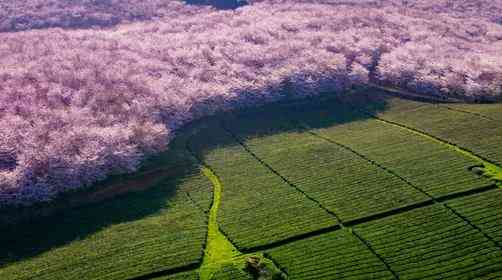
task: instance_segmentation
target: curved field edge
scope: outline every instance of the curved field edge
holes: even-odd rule
[[[10,127],[6,150],[12,159],[6,168],[2,168],[1,204],[24,204],[53,198],[56,193],[85,186],[118,170],[125,172],[135,170],[143,155],[160,151],[165,145],[166,138],[183,123],[215,111],[261,103],[290,96],[316,95],[325,90],[343,89],[375,79],[423,92],[443,94],[463,92],[467,95],[498,95],[499,60],[495,59],[499,44],[501,27],[493,23],[483,22],[490,31],[471,32],[471,21],[441,15],[426,17],[420,12],[409,14],[393,7],[378,9],[368,7],[360,8],[342,5],[335,9],[319,4],[275,4],[259,3],[233,12],[212,12],[145,24],[130,24],[113,30],[33,31],[2,35],[2,69],[1,108]],[[443,79],[443,74],[422,76],[423,71],[435,73],[452,73],[452,79]],[[48,163],[58,164],[58,171],[47,169]],[[472,78],[467,81],[456,77],[466,75]],[[421,30],[414,29],[419,17]],[[446,25],[448,32],[437,30]],[[474,67],[465,67],[466,59]],[[418,69],[407,69],[411,65]]]
[[[214,178],[215,180],[214,174],[209,174],[209,177],[213,179],[211,180],[210,180],[213,184],[215,183]],[[217,197],[215,194],[213,197],[212,203],[216,206],[219,204],[217,203],[215,204],[214,202]],[[215,245],[217,246],[213,246],[214,250],[217,251],[221,249],[219,245]],[[243,261],[242,257],[241,259],[236,262],[238,262],[241,267],[243,262]],[[212,209],[216,209],[214,217],[215,217],[214,221],[216,221],[216,212],[218,208],[218,207],[214,208],[210,208]],[[213,223],[209,223],[212,224],[212,225],[213,230],[217,226]],[[223,246],[224,247],[229,248],[228,243]],[[222,260],[228,260],[228,258],[227,257],[223,257]],[[218,272],[218,269],[216,269],[216,272]],[[205,175],[207,176],[208,174],[206,173]],[[193,268],[193,266],[190,267]],[[221,188],[221,183],[220,186]],[[233,259],[232,262],[234,261]],[[216,244],[218,244],[217,242]]]
[[[177,135],[171,143],[166,151],[148,158],[143,162],[140,170],[131,174],[114,175],[86,189],[82,189],[60,194],[58,198],[49,202],[41,202],[31,206],[15,207],[0,207],[0,225],[16,223],[42,216],[50,216],[69,208],[73,208],[87,205],[114,198],[131,192],[142,191],[153,186],[160,180],[182,174],[185,167],[184,164],[180,164],[180,159],[186,160],[186,156],[181,143],[185,141],[187,131],[196,124],[201,123],[213,116],[206,116],[188,123],[178,130]],[[351,91],[347,98],[341,98],[352,102],[351,98],[361,92],[374,92],[376,96],[396,96],[405,100],[414,100],[428,104],[440,104],[446,102],[452,105],[457,104],[468,113],[481,114],[477,111],[469,112],[464,106],[484,106],[466,103],[454,98],[445,100],[416,94],[399,89],[372,84],[368,87],[360,87]],[[485,175],[496,181],[498,185],[502,187],[502,167],[454,143],[449,142],[411,127],[393,123],[445,145],[454,150],[479,161]],[[317,103],[329,100],[336,100],[340,95],[335,94],[315,97],[316,102],[309,98],[276,101],[263,106],[270,108],[277,106],[287,106],[297,104],[304,104]],[[236,109],[234,112],[259,110],[254,108]],[[374,117],[378,118],[378,112],[365,111]],[[214,115],[224,115],[228,113],[217,113]],[[386,111],[385,107],[376,110]],[[355,105],[356,111],[360,104]],[[380,121],[386,121],[383,117]]]
[[[233,258],[238,256],[240,253],[222,232],[221,232],[217,223],[217,215],[221,200],[221,190],[222,186],[221,183],[213,172],[208,167],[203,167],[203,173],[211,182],[213,186],[213,199],[211,208],[209,213],[209,217],[206,246],[204,252],[204,256],[200,270],[199,276],[201,280],[211,279],[212,275],[216,272],[223,262],[232,260]]]
[[[44,217],[51,216],[69,209],[90,205],[132,193],[144,191],[154,186],[163,179],[179,176],[182,176],[190,165],[199,164],[190,151],[186,149],[186,141],[193,133],[193,128],[202,123],[217,116],[226,114],[229,112],[215,112],[214,114],[196,119],[187,123],[177,130],[176,134],[169,144],[166,150],[145,159],[142,163],[138,171],[128,174],[111,175],[104,180],[86,188],[74,190],[62,193],[52,201],[40,202],[27,206],[6,206],[0,205],[0,226],[18,223],[40,217]],[[311,102],[315,102],[337,98],[338,93],[333,93],[312,98],[306,97],[274,101],[262,106],[288,106],[294,104],[304,104],[308,106]],[[255,110],[260,107],[249,107],[232,110],[239,111]]]
[[[234,246],[220,229],[218,224],[217,217],[221,201],[221,195],[223,186],[217,175],[208,167],[203,165],[201,168],[203,173],[211,182],[213,186],[213,201],[209,213],[207,237],[204,252],[204,256],[201,265],[198,270],[198,275],[200,280],[205,280],[218,279],[218,274],[224,272],[227,266],[235,270],[243,276],[248,275],[250,279],[253,271],[249,271],[247,265],[252,258],[257,261],[256,265],[262,265],[255,273],[269,273],[266,275],[257,275],[265,279],[287,279],[287,275],[282,272],[267,256],[261,253],[251,253],[246,254],[241,252]]]

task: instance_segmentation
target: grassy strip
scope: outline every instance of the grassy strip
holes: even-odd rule
[[[199,277],[201,280],[220,279],[254,279],[249,270],[248,272],[246,265],[249,258],[252,257],[259,259],[263,267],[268,271],[268,275],[259,279],[285,279],[288,277],[278,269],[272,261],[262,254],[242,254],[228,239],[220,230],[217,221],[217,215],[221,201],[222,185],[218,178],[211,169],[203,166],[203,173],[209,179],[213,185],[213,202],[209,213],[208,232],[206,246],[202,264],[199,270]]]
[[[199,275],[201,280],[207,280],[212,278],[213,274],[219,270],[223,263],[227,262],[240,255],[241,254],[237,249],[220,230],[217,221],[217,214],[220,206],[221,198],[222,186],[216,175],[207,167],[203,167],[203,173],[211,182],[213,186],[213,200],[209,214],[208,231],[205,251],[202,264],[199,270]]]
[[[233,244],[241,251],[258,246],[274,242],[305,233],[332,226],[336,224],[334,217],[322,209],[316,204],[291,187],[279,177],[261,164],[241,146],[224,130],[216,122],[200,129],[190,143],[190,148],[217,174],[220,181],[225,186],[222,191],[222,202],[218,217],[219,226]]]

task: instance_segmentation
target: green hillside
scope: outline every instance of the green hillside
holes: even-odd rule
[[[143,167],[142,172],[157,168],[182,168],[177,174],[160,179],[152,187],[11,226],[2,226],[0,237],[0,279],[157,279],[354,279],[502,279],[502,109],[502,104],[437,104],[410,100],[372,91],[341,99],[333,97],[308,101],[300,100],[222,114],[194,122],[179,133],[169,152],[152,159]]]

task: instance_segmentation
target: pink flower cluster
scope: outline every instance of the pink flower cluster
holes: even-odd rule
[[[188,6],[180,10],[176,17],[165,17],[157,20],[118,25],[112,29],[63,30],[53,29],[0,34],[0,158],[0,205],[25,204],[53,199],[58,193],[88,186],[112,174],[136,171],[144,156],[164,150],[175,130],[191,120],[220,111],[241,107],[257,105],[281,99],[313,96],[328,91],[340,91],[369,82],[390,84],[425,94],[462,96],[481,98],[496,98],[502,96],[502,26],[489,20],[464,18],[390,5],[385,7],[362,4],[329,4],[264,1],[232,11],[198,10],[196,17]]]
[[[109,27],[120,23],[124,23],[137,21],[152,20],[162,17],[169,18],[180,16],[194,15],[199,12],[208,9],[201,7],[189,7],[180,1],[172,0],[60,0],[0,0],[0,32],[20,31],[25,30],[55,27],[71,28]]]

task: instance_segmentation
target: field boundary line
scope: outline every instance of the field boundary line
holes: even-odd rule
[[[341,225],[337,224],[332,226],[327,227],[317,230],[297,235],[280,240],[276,241],[266,244],[243,249],[243,252],[247,254],[252,253],[268,250],[285,245],[298,241],[318,236],[324,234],[336,231],[342,229]]]
[[[178,273],[187,272],[192,271],[198,269],[200,265],[198,262],[195,262],[190,264],[173,268],[159,271],[150,273],[135,277],[131,278],[128,278],[128,280],[150,280],[150,279]]]
[[[361,154],[353,149],[332,139],[318,134],[313,132],[311,128],[303,124],[299,124],[304,128],[306,128],[308,133],[323,140],[343,148],[349,151],[358,156],[364,160],[384,171],[397,178],[409,186],[413,188],[431,199],[433,197],[422,189],[417,187],[403,177],[396,173],[392,170],[371,159],[366,156]]]
[[[461,196],[460,194],[456,193],[442,197],[436,198],[421,188],[409,181],[392,170],[365,156],[347,146],[340,143],[330,138],[318,134],[312,131],[312,129],[307,125],[300,123],[297,124],[306,129],[308,133],[333,144],[337,145],[350,151],[371,163],[388,172],[392,175],[398,178],[416,190],[427,196],[435,204],[441,205],[458,217],[473,228],[482,234],[486,239],[495,244],[498,249],[502,251],[502,247],[500,243],[485,233],[482,229],[475,225],[468,219],[456,211],[445,203],[438,199],[447,200],[447,197],[451,196],[451,199]],[[393,123],[388,123],[384,120],[381,120],[377,117],[372,115],[365,111],[364,113],[375,119],[383,122],[389,125],[392,125],[408,131],[409,129]],[[497,188],[496,183],[490,185],[481,187],[479,192],[486,191]],[[465,197],[478,192],[473,192],[478,188],[465,191]],[[419,136],[428,138],[433,136],[423,135],[417,131],[413,130],[413,134],[418,134]],[[433,141],[435,142],[440,141],[441,145],[445,145],[449,146],[449,144],[444,144],[440,139]]]
[[[498,122],[499,120],[492,118],[483,114],[466,110],[459,109],[444,105],[441,104],[440,107],[442,107],[452,111],[466,114],[473,115],[486,120]]]
[[[393,270],[384,258],[384,257],[374,250],[375,249],[371,246],[370,242],[361,237],[355,230],[351,228],[350,233],[364,245],[366,246],[371,253],[381,261],[389,272],[393,275],[395,279],[399,280],[400,279],[398,273]]]
[[[189,192],[187,192],[185,193],[188,199],[194,204],[196,208],[200,210],[201,212],[207,215],[208,213],[208,211],[204,210],[191,196]]]
[[[315,203],[318,207],[322,209],[334,217],[337,222],[342,228],[344,227],[340,219],[336,213],[322,205],[319,201],[309,195],[304,191],[286,178],[267,163],[265,162],[252,151],[249,148],[246,144],[242,142],[240,138],[236,135],[229,129],[226,126],[223,121],[220,121],[220,126],[248,153],[256,160],[270,171],[280,178],[288,185],[293,188],[300,193],[309,200]]]
[[[502,169],[497,165],[493,163],[485,161],[484,159],[469,151],[465,149],[442,139],[408,126],[392,121],[380,118],[368,112],[362,111],[364,113],[368,115],[372,118],[376,120],[384,123],[410,132],[421,137],[423,137],[457,152],[463,155],[474,159],[485,165],[486,168],[494,168],[497,170]],[[499,250],[502,250],[502,246],[499,242],[492,238],[488,235],[480,228],[472,223],[469,219],[460,214],[444,202],[440,202],[441,196],[440,198],[436,198],[426,192],[422,190],[423,193],[428,195],[436,204],[442,205],[455,215],[461,219],[466,223],[479,232],[495,245]],[[409,182],[410,185],[420,190],[420,188]],[[491,187],[489,186],[479,187],[482,189]],[[452,194],[453,196],[456,194]]]
[[[376,221],[385,218],[433,205],[435,202],[431,199],[428,200],[393,209],[372,215],[343,222],[344,226],[348,228],[369,222]],[[342,229],[342,227],[338,225],[328,227],[318,230],[294,236],[267,244],[244,249],[241,252],[248,253],[259,252],[259,251],[272,249],[278,247],[302,240],[315,237],[324,234],[336,231]],[[452,194],[451,196],[444,196],[437,199],[438,202],[447,202],[451,200],[469,196],[486,192],[493,190],[498,189],[495,185],[489,185],[489,186]]]
[[[302,194],[307,198],[316,203],[317,205],[335,218],[341,230],[346,230],[363,244],[376,258],[380,260],[389,272],[393,275],[395,279],[399,280],[398,276],[390,267],[382,257],[374,251],[374,249],[370,246],[369,242],[356,235],[351,228],[347,228],[341,220],[336,213],[328,209],[318,201],[307,194],[307,193],[291,182],[259,157],[251,151],[247,145],[241,141],[241,139],[230,130],[226,126],[222,119],[220,122],[221,127],[234,138],[234,140],[238,143],[251,155],[264,166],[272,172],[281,178],[282,180]]]
[[[369,112],[358,109],[354,109],[374,119],[383,123],[394,126],[420,136],[447,147],[447,148],[477,161],[481,164],[487,169],[495,170],[495,172],[502,172],[502,166],[469,150],[456,144],[443,139],[418,129],[393,121],[377,116]]]
[[[457,216],[459,217],[466,223],[479,232],[486,238],[496,245],[497,248],[498,246],[498,249],[502,250],[502,245],[496,240],[491,237],[487,234],[479,227],[472,222],[466,217],[459,213],[453,208],[446,203],[440,203],[443,205],[453,213]]]

